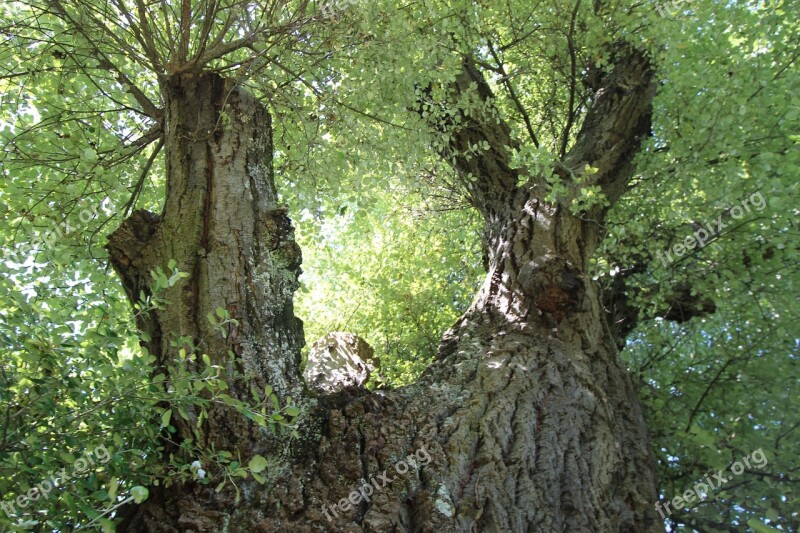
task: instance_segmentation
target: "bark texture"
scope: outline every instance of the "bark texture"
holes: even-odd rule
[[[123,531],[344,531],[353,532],[662,531],[654,506],[656,499],[655,467],[637,394],[618,354],[614,336],[606,323],[598,289],[588,275],[588,263],[598,240],[603,208],[579,217],[563,207],[570,199],[552,205],[543,201],[545,182],[509,167],[509,129],[492,111],[490,89],[469,59],[452,88],[454,100],[470,94],[484,105],[458,118],[450,151],[452,163],[464,178],[469,197],[484,216],[488,275],[473,305],[444,337],[438,359],[417,384],[395,391],[369,392],[358,387],[314,398],[308,391],[302,439],[289,443],[261,434],[222,409],[207,422],[208,442],[250,453],[256,451],[271,459],[267,485],[244,482],[241,502],[201,486],[182,486],[155,492],[150,501],[131,511]],[[172,258],[193,276],[170,293],[171,308],[142,318],[140,325],[153,338],[147,346],[163,363],[172,353],[171,338],[188,335],[222,362],[232,350],[235,362],[260,384],[271,382],[285,395],[298,391],[297,355],[302,335],[290,307],[300,260],[285,213],[277,208],[269,167],[269,115],[241,92],[217,78],[183,76],[171,80],[167,107],[168,199],[162,217],[138,212],[111,237],[111,257],[132,299],[146,286],[147,270]],[[613,203],[619,198],[631,173],[640,138],[648,132],[653,89],[648,58],[629,47],[621,46],[616,69],[602,80],[596,98],[573,147],[557,171],[569,182],[588,164],[598,169],[593,178]],[[225,340],[214,336],[202,317],[219,304],[242,324]],[[490,147],[467,157],[464,149],[482,142]]]
[[[311,345],[303,375],[304,380],[309,387],[322,394],[332,394],[349,388],[365,386],[375,368],[379,366],[379,360],[374,355],[374,349],[362,338],[355,334],[343,332],[331,332]]]
[[[212,364],[223,366],[231,397],[251,401],[251,386],[262,391],[269,383],[282,398],[301,396],[301,382],[297,370],[303,338],[301,321],[294,317],[292,300],[300,271],[301,253],[293,238],[293,229],[284,208],[278,205],[273,178],[271,120],[265,108],[244,92],[215,75],[180,74],[172,77],[165,85],[165,136],[167,179],[167,195],[162,215],[137,210],[109,238],[109,256],[132,304],[150,296],[151,271],[160,267],[166,271],[169,259],[190,276],[164,292],[165,308],[137,315],[138,326],[149,338],[144,347],[156,358],[156,373],[166,372],[171,382],[170,365],[176,362],[180,347],[191,353],[208,354]],[[244,456],[276,454],[277,440],[227,406],[212,406],[200,432],[195,431],[198,413],[190,410],[189,420],[173,417],[178,430],[174,440],[193,438],[205,447],[228,451]],[[150,514],[133,530],[157,530],[171,525],[176,530],[209,530],[205,516],[210,513],[215,524],[219,516],[200,499],[183,498],[176,508],[159,508],[155,500],[148,507]],[[229,324],[224,337],[206,318],[218,308],[226,309],[238,325]],[[187,365],[190,371],[199,371],[201,362]],[[180,512],[179,520],[169,520],[173,512]],[[169,490],[180,495],[185,486]],[[224,497],[219,500],[230,506],[234,504]]]

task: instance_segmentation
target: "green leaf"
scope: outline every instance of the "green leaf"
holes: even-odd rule
[[[135,486],[131,488],[131,495],[135,504],[140,504],[146,500],[149,496],[149,491],[146,487],[140,486]]]
[[[171,419],[172,413],[172,409],[167,409],[169,410],[164,411],[161,416],[161,427],[166,427],[168,426]]]
[[[263,471],[267,466],[268,462],[262,455],[256,455],[251,458],[248,464],[248,469],[253,473],[258,473]]]
[[[748,520],[747,524],[757,533],[781,533],[781,531],[764,524],[757,519],[753,518]]]
[[[117,477],[112,477],[108,483],[108,496],[111,501],[115,501],[118,489],[118,481],[119,481]]]

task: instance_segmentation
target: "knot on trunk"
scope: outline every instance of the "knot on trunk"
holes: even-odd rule
[[[584,297],[586,288],[580,272],[564,259],[547,256],[540,259],[527,262],[521,268],[518,275],[518,280],[525,295],[531,298],[535,307],[540,311],[549,315],[560,321],[565,315],[578,309]]]
[[[149,268],[153,268],[157,265],[149,265],[147,259],[152,255],[145,253],[151,246],[151,242],[160,224],[160,216],[145,210],[136,210],[112,233],[108,237],[109,241],[106,247],[112,265],[121,278],[128,295],[135,302],[139,295],[139,291],[146,289],[146,283],[142,283],[141,278],[146,275]]]
[[[130,217],[124,220],[118,229],[113,232],[109,237],[109,247],[114,246],[118,248],[135,247],[140,247],[146,245],[157,228],[161,218],[156,214],[146,210],[136,210],[131,213]]]
[[[302,254],[300,248],[294,240],[294,230],[291,219],[287,215],[288,209],[284,207],[279,207],[274,209],[267,211],[263,217],[270,252],[281,257],[289,270],[295,270],[300,267],[302,260]]]
[[[374,350],[363,338],[351,333],[333,332],[313,344],[310,350],[306,367],[304,371],[304,379],[309,387],[327,394],[339,392],[347,388],[362,387],[370,377],[371,373],[378,365],[378,360],[374,356]]]

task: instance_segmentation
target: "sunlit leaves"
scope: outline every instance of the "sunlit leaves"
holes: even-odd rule
[[[138,503],[147,497],[145,485],[190,479],[222,489],[251,474],[262,483],[271,472],[266,459],[204,449],[188,439],[177,454],[161,466],[159,440],[189,420],[199,432],[209,402],[220,402],[263,427],[290,429],[302,411],[290,402],[282,405],[272,389],[250,391],[252,403],[233,397],[206,355],[176,340],[174,381],[167,386],[165,374],[150,376],[154,358],[139,350],[127,303],[102,263],[104,238],[133,206],[160,210],[165,179],[161,155],[156,153],[163,76],[202,68],[217,70],[243,82],[270,105],[274,119],[277,174],[282,197],[290,205],[306,252],[299,307],[309,342],[339,328],[365,336],[380,357],[382,386],[409,383],[435,354],[441,334],[469,304],[480,277],[479,223],[463,205],[461,185],[438,159],[449,138],[429,133],[419,114],[454,120],[457,109],[419,106],[423,94],[441,103],[465,53],[474,56],[496,95],[493,104],[519,144],[508,148],[514,167],[544,179],[548,201],[573,195],[575,214],[605,201],[594,186],[579,181],[575,192],[552,168],[573,140],[609,57],[609,43],[620,39],[646,45],[659,71],[652,130],[630,189],[605,220],[606,239],[593,261],[595,278],[603,288],[620,272],[630,272],[629,298],[647,317],[663,310],[669,289],[682,282],[717,302],[718,314],[677,326],[656,320],[640,324],[624,354],[640,383],[662,469],[663,492],[677,493],[712,470],[763,446],[769,457],[769,476],[747,476],[675,522],[681,528],[695,520],[758,529],[796,526],[797,497],[787,479],[797,456],[797,238],[800,99],[797,3],[685,1],[659,2],[447,2],[343,1],[324,4],[229,2],[221,12],[206,11],[215,3],[195,0],[186,14],[170,2],[145,2],[143,18],[131,2],[7,2],[0,5],[0,180],[3,256],[0,297],[1,395],[0,492],[14,496],[101,442],[113,450],[109,463],[78,479],[40,510],[49,529],[64,528],[84,516],[110,530],[100,511],[128,498]],[[665,265],[655,257],[719,217],[731,224],[703,246]],[[758,191],[767,205],[733,222],[731,209]],[[234,321],[223,308],[206,310],[210,324],[224,337]],[[155,290],[175,284],[182,276],[170,265],[153,275]],[[145,295],[135,314],[169,304]]]
[[[394,194],[379,196],[366,208],[355,205],[323,219],[317,234],[312,217],[301,223],[300,243],[306,245],[305,266],[297,313],[305,320],[306,340],[310,343],[332,331],[348,331],[359,334],[372,345],[381,361],[380,376],[386,384],[398,385],[410,382],[425,368],[435,354],[441,335],[469,305],[480,277],[480,252],[477,248],[479,237],[473,214],[465,209],[436,213],[426,211],[437,204],[426,205],[420,195],[396,190]]]

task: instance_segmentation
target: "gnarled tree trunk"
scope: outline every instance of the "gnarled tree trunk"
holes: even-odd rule
[[[453,531],[661,531],[653,505],[656,500],[655,470],[643,417],[632,382],[618,357],[615,339],[606,324],[598,290],[588,275],[588,262],[600,237],[597,221],[606,213],[601,207],[579,218],[561,205],[544,202],[544,181],[510,168],[506,147],[512,145],[506,126],[488,111],[463,114],[453,137],[453,165],[467,180],[469,197],[484,216],[488,275],[473,305],[444,337],[438,359],[415,385],[393,391],[369,393],[361,388],[318,398],[300,390],[297,363],[302,334],[290,307],[300,259],[286,214],[277,207],[271,175],[271,143],[268,113],[240,90],[215,77],[181,75],[167,86],[168,199],[162,217],[137,212],[110,238],[112,260],[132,300],[147,286],[148,270],[173,259],[192,276],[168,291],[169,306],[142,319],[139,326],[152,338],[147,347],[163,363],[173,355],[172,339],[188,336],[217,363],[226,364],[231,351],[236,365],[260,386],[270,382],[282,394],[304,399],[306,424],[299,442],[266,435],[224,407],[212,413],[203,429],[207,444],[271,458],[266,486],[245,480],[238,505],[230,492],[189,484],[158,491],[126,519],[124,531]],[[647,134],[653,93],[649,63],[639,52],[622,46],[615,71],[606,77],[573,148],[558,170],[567,181],[588,164],[597,169],[594,179],[613,203],[620,197],[633,170],[632,160],[641,136]],[[455,98],[477,87],[479,97],[489,105],[492,93],[475,67],[467,60],[452,90]],[[214,332],[203,318],[218,305],[241,323],[225,340]],[[490,148],[468,159],[461,153],[484,140]],[[245,399],[246,383],[238,379],[232,389]],[[178,436],[191,435],[187,422]]]

